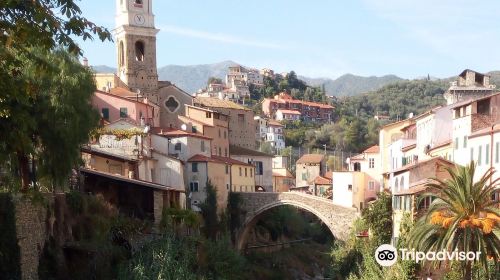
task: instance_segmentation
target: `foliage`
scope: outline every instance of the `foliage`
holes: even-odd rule
[[[217,208],[217,192],[215,188],[209,180],[206,185],[206,199],[200,206],[203,219],[203,224],[202,231],[205,236],[210,239],[215,240],[220,227],[219,222]]]
[[[117,141],[123,140],[126,139],[130,139],[134,136],[143,136],[147,135],[141,130],[137,128],[123,129],[118,129],[100,128],[96,128],[98,129],[94,129],[91,133],[91,136],[98,139],[101,135],[111,135],[115,136]]]
[[[173,235],[168,235],[150,243],[141,250],[136,253],[129,262],[120,267],[118,279],[132,279],[136,280],[143,279],[169,279],[173,280],[182,279],[199,279],[196,275],[196,262],[195,258],[196,252],[196,244],[188,239],[176,237]]]
[[[213,77],[209,77],[207,83],[208,84],[213,84],[211,83],[218,84],[222,84],[222,79],[215,77],[211,76]]]
[[[12,201],[12,196],[8,193],[0,193],[0,224],[2,229],[0,231],[0,275],[5,279],[21,279],[20,254],[20,249],[17,242],[15,214],[15,206]]]
[[[209,240],[204,243],[204,247],[206,256],[205,260],[201,262],[201,269],[200,274],[205,276],[208,279],[244,279],[244,275],[242,272],[244,271],[246,264],[245,258],[232,248],[231,239],[226,235],[218,240]]]
[[[373,235],[373,239],[375,243],[379,245],[384,244],[390,243],[391,235],[392,235],[390,230],[388,230],[392,228],[392,199],[390,195],[384,192],[378,193],[378,198],[368,207],[363,210],[363,218],[370,229]]]
[[[228,206],[227,206],[229,218],[229,231],[231,235],[231,238],[234,244],[236,241],[236,234],[237,230],[241,227],[241,197],[239,193],[231,192],[230,191],[228,198]]]
[[[188,231],[192,229],[198,228],[201,222],[200,216],[195,212],[189,209],[168,208],[164,208],[162,212],[162,217],[159,228],[160,228],[162,232],[171,232],[172,229],[175,233],[182,227],[186,227]]]
[[[53,185],[63,185],[73,166],[79,162],[80,158],[79,146],[88,140],[89,132],[97,125],[98,115],[89,102],[95,88],[93,75],[90,70],[79,63],[76,57],[60,49],[50,52],[37,48],[30,49],[30,53],[15,56],[19,65],[3,65],[13,71],[17,71],[14,76],[18,85],[12,85],[6,93],[0,104],[0,109],[3,113],[0,129],[10,132],[0,142],[0,164],[9,160],[13,162],[14,168],[11,172],[19,170],[24,189],[29,184],[28,165],[28,157],[35,159],[38,167],[38,175],[42,181],[48,182],[49,187]]]
[[[53,51],[58,45],[75,54],[81,53],[73,38],[91,39],[96,35],[102,40],[111,40],[111,35],[105,28],[97,26],[82,16],[81,11],[73,0],[44,0],[40,1],[8,1],[0,5],[0,90],[2,94],[0,101],[0,131],[10,131],[0,142],[0,164],[5,166],[7,161],[11,161],[11,171],[17,173],[22,181],[22,186],[25,190],[30,182],[28,171],[29,155],[36,153],[41,159],[42,172],[54,183],[60,182],[62,176],[67,174],[75,158],[82,135],[87,136],[89,127],[94,121],[88,98],[95,88],[91,72],[80,65],[75,57],[60,51]],[[48,154],[52,155],[49,159],[43,158]]]
[[[487,272],[488,268],[487,258],[492,258],[496,264],[500,256],[500,241],[495,230],[499,228],[500,220],[500,213],[491,197],[495,190],[498,179],[490,181],[495,172],[491,168],[474,184],[475,164],[472,162],[466,166],[458,166],[454,169],[447,168],[450,178],[446,180],[433,179],[428,185],[430,191],[420,198],[435,197],[425,215],[419,219],[410,236],[410,243],[412,247],[425,252],[429,251],[454,250],[469,252],[481,252],[479,263]],[[466,261],[463,273],[465,279],[471,279],[472,266],[476,261]]]

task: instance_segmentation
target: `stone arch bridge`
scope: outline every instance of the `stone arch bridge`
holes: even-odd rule
[[[350,232],[353,222],[359,215],[355,208],[349,208],[333,204],[331,200],[311,195],[295,192],[285,192],[281,193],[269,192],[255,192],[249,193],[243,192],[239,192],[241,200],[240,209],[242,213],[243,222],[241,227],[237,234],[237,249],[242,251],[247,242],[248,234],[258,220],[261,214],[274,207],[285,205],[291,205],[307,211],[313,214],[317,217],[328,227],[332,234],[336,239],[345,240]]]

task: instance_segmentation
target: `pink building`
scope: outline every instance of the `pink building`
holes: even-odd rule
[[[92,98],[92,106],[97,109],[103,119],[109,122],[113,122],[120,119],[128,119],[132,120],[139,125],[149,125],[154,127],[159,126],[159,109],[157,105],[148,102],[147,98],[131,99],[101,91],[96,91]]]
[[[262,103],[262,111],[267,117],[274,118],[278,120],[283,119],[283,111],[288,112],[287,117],[298,118],[308,121],[317,121],[324,122],[331,121],[331,117],[334,107],[329,105],[316,102],[303,101],[295,99],[284,91],[273,98],[265,98]]]

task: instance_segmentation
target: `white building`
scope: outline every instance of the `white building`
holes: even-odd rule
[[[301,114],[300,112],[296,110],[278,109],[276,112],[276,120],[281,121],[285,120],[292,121],[300,120],[301,116]]]

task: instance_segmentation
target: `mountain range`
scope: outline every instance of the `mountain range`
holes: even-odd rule
[[[238,63],[229,60],[217,63],[184,66],[178,65],[168,65],[158,68],[158,75],[160,80],[165,80],[170,81],[182,89],[189,93],[193,93],[202,88],[206,87],[207,80],[211,77],[220,78],[224,80],[230,66],[238,65]],[[325,78],[314,78],[299,76],[299,78],[303,80],[308,84],[312,86],[324,86],[326,93],[331,96],[351,96],[360,94],[365,92],[377,90],[385,85],[405,80],[395,75],[375,76],[366,77],[349,74],[345,74],[335,79]],[[91,66],[97,73],[112,73],[116,72],[116,68],[103,65]],[[493,71],[486,73],[491,75],[491,84],[500,85],[500,71]],[[444,80],[453,80],[456,78],[447,78]]]

